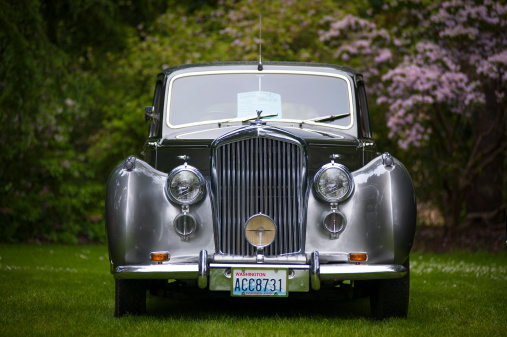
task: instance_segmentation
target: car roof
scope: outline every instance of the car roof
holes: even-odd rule
[[[262,66],[278,66],[299,68],[302,67],[309,67],[320,68],[320,70],[324,70],[325,68],[346,73],[352,77],[361,76],[361,74],[350,67],[331,64],[320,63],[302,62],[269,61],[262,62]],[[243,66],[257,66],[259,62],[249,61],[242,61],[238,62],[218,62],[204,63],[186,64],[170,67],[163,70],[161,74],[169,75],[174,72],[181,70],[190,70],[193,68],[197,70],[198,68],[211,67],[224,67],[225,70],[227,67],[236,66],[234,67]]]

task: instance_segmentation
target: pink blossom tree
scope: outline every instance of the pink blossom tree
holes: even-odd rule
[[[503,193],[505,152],[507,147],[506,125],[507,107],[506,88],[507,80],[507,5],[498,2],[462,0],[428,2],[414,0],[406,2],[385,1],[381,14],[369,19],[360,18],[349,15],[341,19],[326,18],[327,28],[320,33],[320,38],[334,53],[335,58],[362,70],[380,107],[387,108],[388,135],[405,153],[400,154],[413,164],[413,174],[417,184],[425,198],[437,198],[445,219],[446,227],[451,232],[468,227],[478,222],[482,225],[498,226],[504,222],[505,205]]]

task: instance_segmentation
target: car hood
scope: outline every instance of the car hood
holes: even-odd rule
[[[348,146],[357,147],[359,143],[358,139],[334,128],[318,127],[312,126],[311,129],[304,126],[294,125],[285,126],[287,125],[274,124],[266,125],[266,128],[277,128],[289,133],[300,139],[304,140],[308,146],[316,145],[333,146]],[[250,126],[236,125],[235,126],[196,128],[188,128],[180,129],[163,138],[160,145],[187,145],[195,144],[211,146],[211,143],[216,139],[232,132],[236,133]]]
[[[273,132],[292,137],[307,148],[308,172],[312,175],[324,164],[330,162],[331,156],[338,155],[337,162],[346,166],[352,171],[357,169],[363,165],[362,156],[358,156],[359,140],[354,137],[334,128],[318,127],[312,126],[308,127],[284,123],[271,124],[260,126],[265,128],[266,134]],[[168,172],[177,166],[182,164],[180,157],[190,158],[189,164],[195,166],[205,175],[210,175],[210,168],[211,148],[213,143],[221,138],[230,136],[234,137],[241,136],[242,130],[252,135],[252,127],[238,124],[221,127],[191,127],[179,129],[162,139],[159,143],[157,154],[157,169]]]

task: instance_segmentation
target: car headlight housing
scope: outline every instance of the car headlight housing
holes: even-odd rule
[[[166,193],[170,200],[181,205],[190,205],[195,203],[202,199],[205,194],[206,188],[206,183],[202,174],[195,168],[189,165],[181,165],[172,170],[167,179],[166,186]]]
[[[314,186],[317,196],[321,199],[330,203],[337,203],[347,199],[352,193],[354,189],[354,183],[353,178],[349,170],[343,165],[334,162],[325,165],[316,173],[314,180]]]

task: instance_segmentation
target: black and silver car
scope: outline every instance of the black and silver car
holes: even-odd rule
[[[106,203],[106,221],[111,272],[116,282],[115,316],[146,312],[146,294],[180,298],[225,297],[295,297],[320,298],[369,296],[373,317],[406,317],[409,303],[409,256],[414,236],[416,216],[416,203],[411,179],[403,164],[387,153],[379,153],[372,137],[364,82],[361,75],[349,68],[322,64],[274,62],[265,63],[242,62],[187,65],[168,68],[157,76],[153,105],[145,108],[145,120],[151,124],[141,159],[130,155],[114,169],[108,181]]]

